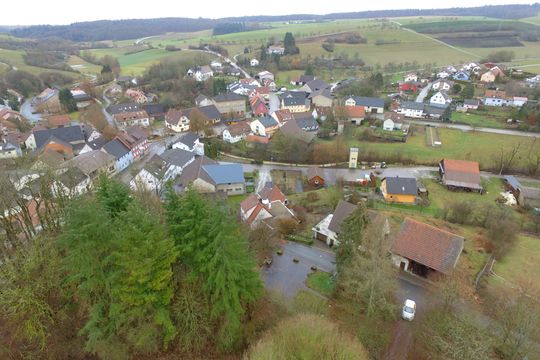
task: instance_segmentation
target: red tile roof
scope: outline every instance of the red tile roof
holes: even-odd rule
[[[240,203],[241,209],[246,212],[254,207],[258,204],[259,204],[259,200],[257,196],[254,194],[252,194],[250,195]]]
[[[394,240],[390,251],[395,254],[414,261],[437,271],[447,274],[451,274],[456,265],[464,245],[464,238],[436,227],[408,218],[402,224],[400,232]]]
[[[245,141],[249,142],[265,144],[268,144],[270,140],[268,137],[264,137],[251,134],[246,137]]]
[[[342,110],[351,118],[361,118],[365,117],[365,110],[364,106],[344,106],[342,107],[337,107],[336,110]]]
[[[272,186],[274,187],[270,188],[266,187],[262,189],[259,193],[259,195],[262,199],[266,199],[270,201],[270,202],[279,201],[285,203],[286,199],[285,195],[283,193],[276,184]]]

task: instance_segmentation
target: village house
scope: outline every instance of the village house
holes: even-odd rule
[[[113,117],[115,121],[120,129],[124,129],[130,126],[137,126],[146,127],[150,126],[150,120],[148,114],[143,110],[139,111],[131,112],[122,112],[114,115]]]
[[[480,104],[480,100],[476,99],[465,99],[464,101],[463,108],[467,110],[476,110],[479,108]]]
[[[540,189],[524,186],[521,183],[515,176],[510,175],[506,175],[504,178],[506,183],[506,187],[514,196],[518,204],[523,207],[533,209],[536,211],[540,211]]]
[[[407,73],[404,78],[404,81],[407,82],[417,82],[418,80],[418,74],[414,73]]]
[[[493,72],[490,70],[481,75],[480,80],[481,82],[488,83],[494,83],[497,78],[497,77],[494,72]]]
[[[448,105],[443,106],[439,105],[425,105],[424,108],[424,116],[430,119],[434,120],[447,121],[450,119],[451,113],[451,107]]]
[[[173,109],[169,109],[165,117],[165,126],[169,129],[175,132],[184,132],[189,131],[190,127],[190,120],[185,113],[181,110]]]
[[[288,208],[288,200],[280,189],[275,185],[271,187],[266,187],[256,194],[252,194],[240,203],[240,207],[241,219],[253,229],[262,223],[272,228],[274,227],[274,222],[284,218],[297,220],[296,216],[292,210]]]
[[[289,109],[279,109],[281,110],[276,110],[272,115],[273,118],[282,126],[286,123],[291,120],[295,120],[293,115]]]
[[[15,158],[20,157],[22,156],[22,152],[20,147],[18,143],[16,142],[11,141],[7,136],[0,136],[0,159],[11,159]]]
[[[338,236],[340,232],[342,223],[357,209],[357,206],[341,199],[333,213],[334,214],[329,214],[314,227],[312,229],[314,238],[318,240],[323,241],[329,246],[339,245]]]
[[[214,76],[212,69],[209,65],[205,65],[190,69],[189,69],[186,76],[194,78],[195,80],[199,82],[203,82],[208,80]]]
[[[44,90],[37,96],[32,100],[32,104],[35,108],[38,113],[45,113],[47,114],[58,113],[62,111],[62,108],[59,97],[59,90],[55,89],[48,88]]]
[[[245,181],[243,173],[243,169],[241,164],[219,164],[215,161],[204,156],[199,156],[190,164],[184,169],[175,186],[178,192],[186,190],[191,185],[195,191],[202,193],[220,193],[228,195],[226,196],[240,195],[245,193]]]
[[[116,162],[115,157],[103,151],[98,150],[94,150],[77,156],[65,162],[63,166],[70,167],[78,167],[82,172],[93,180],[97,179],[102,174],[109,177],[115,174],[116,170],[115,163]]]
[[[448,71],[444,70],[436,74],[437,78],[441,79],[445,79],[449,78],[451,74]]]
[[[126,129],[117,133],[116,138],[124,144],[130,151],[132,155],[134,161],[140,158],[146,154],[148,150],[149,146],[148,138],[145,132],[142,128],[138,127],[130,127]]]
[[[310,101],[307,97],[307,93],[302,91],[289,91],[281,95],[281,104],[283,109],[288,109],[291,113],[306,112],[310,110]]]
[[[211,61],[210,66],[212,69],[219,72],[222,71],[223,67],[222,63],[216,60],[212,60],[214,61]]]
[[[232,143],[236,143],[245,139],[252,131],[250,125],[249,121],[241,121],[234,124],[229,125],[222,133],[222,137],[225,142]]]
[[[440,91],[436,93],[430,98],[430,104],[434,106],[445,106],[451,103],[452,102],[452,98],[446,93],[442,91]]]
[[[291,80],[291,85],[302,86],[306,84],[311,81],[315,80],[316,79],[315,76],[311,75],[300,75],[300,76]]]
[[[269,116],[264,116],[254,120],[250,124],[251,130],[254,135],[266,137],[271,137],[279,128],[279,123],[273,118]]]
[[[386,203],[415,204],[418,193],[418,188],[416,178],[392,177],[386,177],[382,179],[380,189]]]
[[[439,79],[433,83],[431,89],[435,91],[448,91],[451,89],[452,89],[454,83],[451,81],[446,80],[442,79]]]
[[[307,132],[315,132],[319,130],[319,124],[314,118],[311,112],[305,112],[303,113],[294,113],[293,116],[299,128]]]
[[[483,100],[484,105],[489,106],[507,106],[509,103],[506,91],[500,90],[486,90],[485,93]]]
[[[79,125],[69,126],[50,129],[35,130],[27,139],[25,143],[27,149],[40,151],[48,149],[67,154],[78,154],[85,145],[85,135],[81,126]]]
[[[183,170],[195,160],[196,155],[192,152],[181,149],[175,148],[177,149],[168,149],[158,156],[166,162],[166,167],[164,175],[164,180],[167,181],[171,179],[174,179],[182,174]]]
[[[167,162],[158,155],[154,155],[135,176],[130,182],[130,188],[133,190],[143,190],[152,192],[158,195],[162,194],[164,183],[169,180],[164,177],[167,169]]]
[[[313,166],[308,168],[307,175],[307,180],[309,185],[313,187],[321,187],[325,185],[325,182],[324,169],[316,166]]]
[[[138,103],[139,104],[143,104],[148,102],[148,99],[144,92],[141,90],[130,88],[126,90],[125,95],[125,96],[129,98],[134,102]]]
[[[455,80],[462,81],[469,81],[470,77],[469,73],[468,73],[464,71],[459,71],[453,75],[453,79]]]
[[[312,104],[317,107],[325,107],[327,108],[332,106],[333,104],[333,100],[331,91],[329,89],[325,88],[326,89],[321,89],[311,92],[309,96],[308,97],[311,101]]]
[[[264,100],[260,97],[259,96],[255,96],[251,98],[250,97],[249,102],[252,110],[252,114],[255,116],[259,117],[268,115],[269,111]]]
[[[261,82],[262,81],[268,79],[272,81],[276,80],[274,74],[270,72],[265,70],[258,73],[255,77],[257,79]]]
[[[316,136],[316,131],[306,131],[300,128],[296,120],[286,122],[282,127],[281,125],[280,131],[283,135],[297,140],[302,142],[306,144],[310,144]]]
[[[251,59],[250,62],[250,66],[253,67],[258,67],[259,65],[259,60],[255,59]]]
[[[70,198],[81,195],[89,191],[92,187],[92,182],[91,178],[82,172],[79,168],[75,167],[65,169],[57,178],[51,186],[52,194],[57,197],[62,196],[66,196]]]
[[[314,92],[324,90],[328,90],[330,89],[330,85],[323,81],[319,79],[315,79],[308,82],[299,89],[299,91],[304,91],[309,94],[310,94]]]
[[[400,82],[399,85],[399,90],[402,91],[406,91],[415,92],[419,90],[422,86],[423,85],[419,82]]]
[[[477,162],[461,160],[443,159],[439,164],[439,174],[444,185],[450,189],[461,189],[469,191],[483,192],[483,188],[481,184],[480,170]]]
[[[395,123],[393,119],[388,118],[384,120],[383,125],[383,130],[388,131],[393,131],[395,128]]]
[[[219,111],[221,115],[226,116],[241,117],[245,117],[246,105],[246,97],[233,93],[226,93],[224,94],[220,94],[213,98],[214,104]]]
[[[528,98],[526,97],[519,97],[516,96],[512,97],[510,102],[508,104],[514,107],[521,107],[527,103],[528,102]]]
[[[209,105],[213,105],[214,103],[211,98],[209,98],[202,94],[199,94],[195,99],[195,103],[197,107],[207,106]]]
[[[401,226],[400,232],[394,239],[390,249],[393,263],[402,270],[422,276],[427,277],[432,273],[441,273],[445,275],[451,275],[455,269],[464,246],[464,238],[434,226],[419,222],[419,221],[407,218]]]
[[[106,143],[101,150],[115,157],[115,168],[117,173],[121,172],[129,166],[133,161],[133,155],[128,147],[121,142],[119,139],[114,139]]]
[[[267,54],[272,55],[284,55],[285,51],[285,49],[284,47],[276,46],[272,45],[267,48]]]
[[[108,107],[107,110],[110,114],[114,116],[114,115],[126,112],[137,112],[142,111],[144,110],[141,104],[133,103],[135,102],[131,102],[129,103],[113,104]]]
[[[346,100],[345,105],[348,106],[363,106],[365,109],[365,113],[375,115],[384,113],[384,100],[379,98],[371,97],[351,97]]]
[[[204,144],[199,141],[199,136],[193,132],[189,132],[182,135],[176,142],[172,144],[172,149],[182,149],[193,153],[197,155],[204,156]]]
[[[338,119],[344,117],[352,124],[356,125],[360,125],[365,118],[365,108],[362,106],[338,106],[334,108],[334,116]]]
[[[423,103],[411,102],[401,102],[401,103],[396,111],[399,114],[401,114],[409,118],[423,118],[424,116],[424,105]]]

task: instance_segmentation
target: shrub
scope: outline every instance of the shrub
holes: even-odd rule
[[[298,224],[296,220],[291,218],[283,218],[278,220],[277,224],[278,230],[281,235],[289,235],[293,233],[298,228]]]

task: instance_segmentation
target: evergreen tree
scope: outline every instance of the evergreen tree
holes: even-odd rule
[[[99,184],[96,195],[98,200],[102,203],[105,208],[112,217],[116,217],[119,212],[125,211],[132,200],[129,188],[123,184],[115,180],[112,180],[103,175],[99,180]]]
[[[285,35],[284,40],[284,47],[285,51],[284,54],[287,55],[292,55],[299,54],[299,49],[296,45],[295,39],[292,33],[288,31]]]
[[[307,76],[314,76],[315,74],[313,66],[311,64],[307,66],[304,74]]]
[[[268,57],[267,51],[267,47],[265,45],[261,45],[260,53],[260,57],[259,58],[261,63],[263,63],[267,61]]]
[[[464,99],[472,99],[474,96],[474,88],[472,84],[467,84],[462,91],[461,94]]]
[[[68,88],[64,88],[60,90],[59,95],[59,100],[65,111],[70,112],[68,113],[74,112],[78,110],[76,101],[75,100],[72,95],[70,90]]]
[[[254,261],[249,257],[247,240],[236,223],[230,221],[226,215],[225,210],[205,201],[201,195],[190,189],[182,199],[169,187],[166,194],[167,198],[165,207],[169,231],[171,236],[174,240],[180,255],[179,262],[186,265],[192,281],[200,281],[203,291],[211,306],[211,316],[219,328],[218,333],[218,344],[223,349],[231,349],[239,338],[242,318],[245,312],[245,306],[255,301],[260,293],[261,285]]]

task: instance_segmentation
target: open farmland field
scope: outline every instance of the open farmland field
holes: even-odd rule
[[[520,161],[515,164],[521,167],[525,167],[525,162],[528,155],[527,150],[534,140],[515,136],[507,136],[496,134],[473,132],[465,132],[458,130],[439,128],[438,130],[443,147],[428,147],[426,144],[424,130],[415,126],[413,133],[408,139],[406,143],[381,143],[358,140],[360,136],[350,135],[348,142],[349,146],[359,147],[360,153],[368,154],[372,157],[377,157],[383,162],[390,157],[398,155],[406,159],[412,159],[415,163],[429,165],[436,165],[443,157],[478,161],[483,170],[495,167],[495,160],[494,156],[503,145],[506,150],[520,143],[523,145],[517,157]],[[359,134],[366,128],[360,127],[355,133]]]
[[[494,267],[494,271],[497,275],[501,276],[504,280],[493,278],[493,282],[497,283],[501,282],[507,285],[514,286],[521,281],[528,279],[534,281],[534,286],[540,288],[540,276],[527,277],[527,274],[538,274],[540,271],[540,239],[526,236],[520,236],[518,240],[509,253],[501,260],[496,262]],[[505,281],[510,283],[505,283]]]
[[[69,72],[38,67],[34,66],[30,66],[25,64],[23,58],[24,51],[20,50],[14,50],[0,49],[0,62],[8,64],[12,66],[18,70],[26,71],[35,75],[38,75],[43,72],[47,72],[52,71],[61,73],[65,75],[73,78],[80,77],[80,74],[73,72]],[[0,73],[3,69],[7,70],[7,67],[4,65],[0,65]]]
[[[122,51],[122,48],[111,48],[109,49],[100,49],[92,50],[92,52],[95,56],[100,57],[106,55],[110,55],[118,58],[123,74],[136,76],[141,75],[152,65],[162,60],[171,59],[180,59],[190,61],[198,58],[211,59],[211,56],[199,51],[195,51],[185,50],[174,52],[167,51],[163,49],[151,49],[139,52],[128,54]]]
[[[97,65],[89,63],[77,56],[73,55],[69,57],[68,64],[74,69],[84,74],[99,74],[101,70],[101,67]]]

